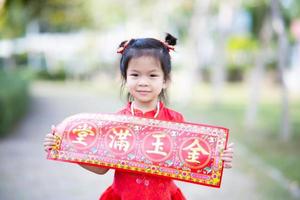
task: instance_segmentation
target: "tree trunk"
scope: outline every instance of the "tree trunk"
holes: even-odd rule
[[[212,76],[211,80],[212,80],[213,91],[212,102],[214,106],[218,106],[220,103],[222,92],[223,91],[226,77],[226,68],[225,70],[226,62],[226,45],[228,37],[229,36],[233,20],[233,17],[237,6],[235,0],[230,0],[232,1],[220,2],[219,14],[218,19],[218,28],[217,26],[218,36],[215,45],[215,59],[212,68]]]
[[[267,14],[264,20],[259,36],[259,40],[261,44],[261,47],[256,56],[255,66],[250,76],[250,82],[249,87],[250,85],[249,100],[248,105],[246,111],[245,124],[247,129],[250,130],[255,127],[258,109],[259,99],[260,101],[261,90],[263,82],[263,78],[265,69],[265,65],[266,61],[265,59],[267,56],[266,54],[268,50],[268,47],[271,41],[272,37],[272,33],[269,21],[269,15]]]
[[[284,78],[284,72],[285,68],[288,64],[287,60],[288,54],[287,56],[288,48],[288,38],[285,29],[285,27],[282,15],[280,11],[279,3],[278,0],[272,0],[271,3],[272,17],[272,21],[274,30],[278,37],[278,61],[277,66],[279,74],[279,78],[281,86],[281,125],[280,138],[284,140],[284,141],[288,141],[290,139],[291,135],[291,131],[289,115],[289,106],[288,91]]]
[[[196,0],[194,8],[193,15],[191,18],[190,24],[188,32],[188,41],[186,45],[185,52],[183,53],[184,57],[184,72],[182,72],[182,80],[181,88],[179,88],[180,94],[179,101],[184,105],[188,104],[193,94],[192,89],[196,85],[198,81],[201,76],[199,68],[201,64],[201,56],[199,53],[199,48],[206,48],[202,46],[201,47],[202,41],[206,40],[208,22],[207,23],[210,7],[211,0]]]

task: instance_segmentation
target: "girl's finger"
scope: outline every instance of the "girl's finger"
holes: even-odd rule
[[[233,153],[234,151],[234,149],[232,148],[228,148],[230,149],[225,149],[223,153]]]
[[[54,142],[44,142],[44,146],[55,146],[56,143]]]
[[[46,136],[46,138],[55,138],[55,137],[52,133],[48,133]]]
[[[45,137],[44,141],[45,140],[55,140],[57,138],[53,137]]]
[[[231,157],[223,157],[220,159],[226,162],[232,162],[233,158]]]
[[[46,142],[42,145],[47,146],[55,146],[55,143],[51,142]]]
[[[227,147],[226,149],[233,148],[234,147],[234,143],[230,143]]]
[[[222,153],[222,157],[224,155],[234,155],[234,152],[232,151],[225,151]]]
[[[56,144],[56,141],[54,140],[46,140],[42,143],[47,144]]]
[[[45,137],[44,141],[45,140],[55,140],[57,138],[53,137]]]
[[[233,156],[231,155],[226,155],[221,157],[222,160],[226,159],[230,159],[233,160]]]
[[[221,157],[233,157],[234,155],[234,153],[232,152],[223,152],[221,155]]]
[[[232,166],[232,163],[224,163],[224,167],[230,169],[228,168],[232,168],[233,164]]]
[[[45,139],[56,139],[55,135],[51,135],[53,134],[50,135],[46,135]]]

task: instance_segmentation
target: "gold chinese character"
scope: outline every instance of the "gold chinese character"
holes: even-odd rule
[[[121,151],[122,149],[125,152],[129,149],[130,145],[130,143],[126,140],[128,136],[132,136],[131,135],[129,131],[130,130],[125,129],[125,132],[122,128],[118,133],[115,129],[113,129],[114,136],[112,135],[110,135],[108,136],[112,139],[110,143],[109,142],[109,147],[112,148],[117,149]]]
[[[184,159],[188,162],[197,163],[201,163],[197,160],[201,152],[202,155],[209,155],[209,151],[208,153],[199,143],[199,140],[197,139],[195,139],[193,143],[183,149],[184,150],[191,150],[188,153],[188,159]]]
[[[152,137],[153,137],[157,140],[151,144],[154,146],[154,150],[148,150],[145,152],[152,154],[158,154],[164,156],[168,155],[167,154],[166,152],[163,152],[163,144],[165,143],[161,142],[161,138],[163,138],[167,135],[163,134],[153,134]]]
[[[79,127],[75,129],[74,128],[72,132],[77,135],[76,140],[72,141],[72,143],[81,144],[85,146],[87,146],[87,143],[85,141],[86,137],[90,135],[91,136],[95,136],[95,134],[91,129],[93,128],[87,125],[89,124],[83,124],[83,126],[79,126]]]

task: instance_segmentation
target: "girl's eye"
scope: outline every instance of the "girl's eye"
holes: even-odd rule
[[[130,76],[137,77],[139,75],[137,73],[134,73],[130,74]]]
[[[150,77],[158,77],[158,75],[156,74],[150,74]]]

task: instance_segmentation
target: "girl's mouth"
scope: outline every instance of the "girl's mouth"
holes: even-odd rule
[[[138,93],[142,95],[146,95],[150,93],[150,91],[137,91]]]

